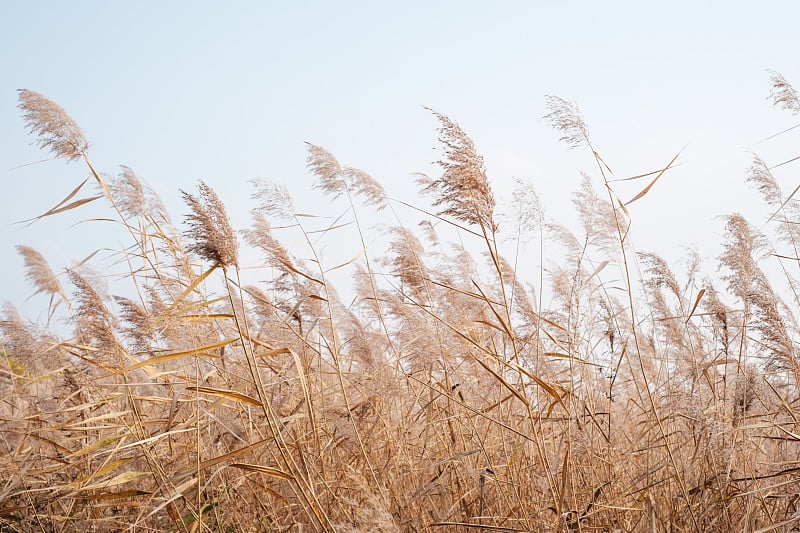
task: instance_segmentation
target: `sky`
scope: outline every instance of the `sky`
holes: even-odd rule
[[[300,210],[336,215],[336,210],[312,189],[313,179],[305,167],[306,141],[329,149],[342,163],[365,170],[382,183],[391,196],[416,201],[415,172],[436,172],[437,122],[425,106],[451,117],[469,134],[484,159],[497,197],[508,197],[516,178],[530,179],[543,200],[546,216],[562,223],[575,222],[570,196],[586,171],[602,191],[602,181],[587,150],[570,150],[544,120],[546,94],[576,101],[590,129],[593,144],[619,179],[661,168],[680,151],[679,166],[665,175],[645,197],[630,206],[635,247],[675,258],[685,246],[695,246],[712,265],[722,236],[721,215],[741,211],[759,226],[766,216],[757,194],[746,187],[745,175],[754,151],[770,165],[797,156],[798,130],[768,141],[762,140],[797,123],[797,118],[771,105],[768,68],[800,86],[800,35],[796,30],[800,7],[797,2],[564,2],[376,1],[211,2],[197,1],[7,1],[0,3],[0,172],[5,194],[0,197],[0,298],[35,310],[47,302],[31,294],[15,244],[34,246],[58,271],[99,249],[123,246],[101,223],[86,220],[110,215],[102,204],[29,224],[19,223],[46,211],[89,175],[82,163],[49,160],[26,131],[17,106],[17,88],[32,88],[59,103],[81,126],[92,145],[89,155],[98,170],[114,175],[126,164],[161,195],[177,224],[186,210],[178,190],[192,190],[202,178],[224,199],[235,227],[247,227],[251,207],[249,179],[264,178],[288,185]],[[799,163],[782,166],[774,173],[786,192],[800,184]],[[632,198],[646,183],[618,183],[620,198]]]

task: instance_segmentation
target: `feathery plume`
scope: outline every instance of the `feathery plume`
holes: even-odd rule
[[[330,194],[335,199],[344,194],[347,189],[347,185],[344,172],[341,166],[335,157],[329,151],[307,142],[308,147],[307,166],[318,179],[314,187],[320,189],[326,194]]]
[[[126,335],[131,342],[134,350],[142,352],[148,350],[152,345],[156,337],[156,332],[153,319],[144,307],[129,299],[121,296],[115,296],[115,300],[120,309],[119,316],[128,324],[122,328],[122,332]]]
[[[5,303],[3,306],[2,316],[0,316],[0,331],[2,334],[3,346],[8,353],[14,357],[32,362],[36,362],[43,354],[37,352],[38,342],[40,335],[34,328],[23,320],[16,307],[9,303]]]
[[[681,294],[680,287],[674,274],[665,260],[661,257],[654,253],[648,253],[642,252],[637,254],[639,258],[644,264],[648,277],[645,281],[645,285],[652,289],[666,288],[670,290],[680,302]]]
[[[779,106],[783,109],[787,110],[796,115],[800,112],[800,97],[792,85],[779,73],[772,71],[768,71],[770,75],[770,80],[772,85],[769,97],[772,101],[774,105]]]
[[[385,190],[381,184],[376,181],[373,177],[364,171],[358,169],[347,167],[345,172],[349,180],[349,185],[354,194],[364,197],[364,205],[373,206],[380,210],[387,206]]]
[[[71,282],[76,289],[75,296],[77,303],[75,310],[75,321],[77,328],[77,334],[82,337],[82,342],[92,345],[112,353],[117,353],[119,349],[119,344],[112,328],[116,325],[116,320],[108,309],[99,293],[88,279],[74,270],[67,269],[67,274]]]
[[[270,223],[264,216],[259,213],[255,213],[253,219],[253,224],[251,229],[246,229],[242,231],[245,241],[252,246],[260,249],[267,255],[268,265],[276,268],[288,274],[296,269],[287,249],[273,236]]]
[[[71,160],[77,159],[85,155],[89,145],[80,127],[60,106],[40,93],[27,89],[20,89],[18,106],[23,112],[23,119],[28,130],[38,136],[37,145],[54,153],[58,157],[62,157]]]
[[[756,395],[757,380],[755,371],[748,367],[743,369],[743,373],[738,376],[735,384],[734,397],[733,401],[734,405],[733,424],[737,425],[750,409],[753,401]]]
[[[385,190],[374,178],[364,171],[350,167],[342,167],[336,158],[328,151],[318,146],[308,143],[308,149],[307,166],[318,179],[318,183],[314,187],[320,189],[326,194],[332,195],[334,199],[349,192],[364,197],[364,204],[382,209],[387,205]]]
[[[200,195],[196,196],[181,190],[184,199],[192,212],[185,217],[190,229],[186,233],[187,237],[194,241],[189,248],[202,258],[224,267],[231,266],[238,266],[238,244],[233,230],[231,226],[223,203],[213,189],[201,180],[198,186]]]
[[[759,156],[753,155],[753,161],[748,169],[746,177],[746,181],[755,187],[761,194],[765,202],[771,206],[779,206],[782,201],[782,192],[780,187],[765,162]]]
[[[148,210],[144,186],[132,169],[126,166],[121,166],[121,171],[118,177],[108,181],[109,188],[120,210],[127,215],[133,217],[142,216],[146,214]]]
[[[42,293],[46,293],[50,295],[63,294],[61,286],[56,275],[52,270],[42,254],[31,247],[23,245],[17,245],[16,248],[19,254],[23,257],[25,264],[25,276],[36,290],[35,294]]]
[[[511,202],[509,219],[513,217],[513,221],[521,233],[532,235],[542,231],[544,223],[544,216],[540,198],[533,184],[530,180],[524,180],[516,179]]]
[[[573,193],[573,203],[576,207],[581,222],[584,228],[587,242],[596,246],[611,257],[618,252],[619,246],[617,223],[621,225],[620,229],[623,234],[627,231],[628,221],[623,217],[615,217],[613,205],[607,200],[602,199],[597,193],[593,186],[592,181],[588,175],[584,174],[580,189]]]
[[[408,228],[396,227],[391,230],[395,235],[390,244],[389,250],[394,255],[386,261],[392,269],[392,273],[400,279],[404,291],[418,301],[426,300],[425,291],[425,280],[429,276],[422,261],[424,250],[416,236]]]
[[[706,280],[705,285],[704,306],[711,319],[712,325],[712,334],[722,348],[722,352],[726,357],[729,353],[729,347],[731,340],[731,333],[729,329],[729,316],[732,310],[721,301],[717,290],[710,280]]]
[[[289,220],[293,219],[295,211],[291,194],[285,185],[262,179],[256,179],[250,181],[256,189],[251,198],[259,202],[258,208],[270,215],[283,220]]]
[[[546,96],[546,106],[549,111],[544,118],[553,128],[562,133],[562,136],[558,139],[564,142],[571,148],[576,148],[584,144],[590,145],[589,131],[588,127],[584,121],[579,109],[575,103],[556,96]]]
[[[445,207],[437,213],[447,215],[466,223],[482,225],[495,232],[497,228],[493,216],[495,201],[486,173],[483,158],[477,151],[472,141],[459,125],[446,116],[427,108],[440,121],[439,140],[444,145],[444,158],[436,162],[443,170],[443,174],[438,178],[431,180],[425,177],[419,181],[424,193],[434,196],[433,205]]]

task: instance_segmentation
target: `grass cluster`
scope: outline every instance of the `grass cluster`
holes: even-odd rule
[[[219,195],[205,183],[184,194],[188,214],[178,230],[155,194],[127,167],[113,178],[94,170],[82,130],[58,105],[34,91],[21,90],[20,105],[27,127],[54,156],[85,163],[98,194],[78,198],[86,181],[43,217],[105,200],[130,242],[113,257],[127,268],[128,294],[110,297],[89,262],[54,272],[37,249],[19,245],[29,281],[67,325],[59,328],[28,322],[11,303],[2,307],[0,377],[0,531],[621,531],[791,531],[800,524],[799,287],[795,277],[800,245],[800,205],[782,193],[766,164],[755,158],[747,178],[773,208],[771,240],[735,213],[726,219],[726,241],[717,280],[701,277],[697,259],[677,274],[657,254],[636,252],[628,239],[630,217],[626,205],[641,198],[672,165],[640,177],[647,186],[626,203],[619,199],[577,107],[567,101],[550,97],[548,120],[569,145],[592,152],[598,167],[573,197],[583,229],[580,235],[544,219],[531,188],[519,188],[502,225],[482,158],[458,124],[439,113],[440,176],[419,176],[420,189],[433,208],[416,207],[420,225],[385,228],[386,252],[373,257],[365,241],[364,216],[377,211],[385,223],[398,205],[375,179],[316,146],[308,146],[308,168],[322,192],[346,207],[335,221],[298,214],[284,186],[256,181],[252,227],[239,232],[233,230]],[[362,253],[343,264],[327,264],[319,252],[323,242],[357,241]],[[517,265],[521,251],[534,256],[550,241],[558,243],[542,270],[524,280]],[[260,252],[260,284],[241,281],[240,243]],[[794,113],[800,112],[798,96],[782,77],[773,75],[773,101]],[[766,254],[781,255],[786,299],[761,268]],[[293,230],[306,244],[288,247],[275,236]],[[353,287],[334,287],[331,278],[350,272]],[[512,254],[501,254],[503,237],[510,237]],[[441,235],[459,235],[455,245]]]

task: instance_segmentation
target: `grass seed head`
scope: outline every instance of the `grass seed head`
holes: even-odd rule
[[[184,199],[191,211],[186,217],[189,228],[186,232],[186,236],[192,241],[189,249],[204,259],[224,267],[231,266],[238,266],[238,244],[223,203],[214,190],[201,180],[198,185],[199,195],[195,195],[182,191]]]
[[[23,112],[23,119],[28,130],[38,137],[37,145],[52,152],[58,157],[62,157],[71,160],[77,159],[85,155],[90,146],[83,132],[76,122],[66,113],[62,107],[38,92],[27,89],[19,89],[19,107]]]

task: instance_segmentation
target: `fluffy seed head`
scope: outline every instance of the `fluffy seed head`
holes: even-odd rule
[[[564,142],[572,148],[576,148],[585,144],[590,144],[589,132],[588,127],[584,121],[579,109],[575,103],[556,96],[546,96],[546,106],[549,112],[544,118],[553,128],[562,133],[562,136],[558,139]]]
[[[432,180],[423,178],[420,182],[424,193],[431,194],[434,198],[434,206],[443,206],[438,214],[447,215],[466,223],[483,225],[492,230],[497,230],[493,217],[495,201],[486,173],[483,158],[477,151],[473,142],[459,126],[445,115],[430,110],[442,124],[438,129],[440,142],[444,145],[444,158],[436,162],[443,170],[443,174],[438,178]]]
[[[233,230],[231,226],[223,203],[213,189],[201,180],[198,185],[199,195],[194,195],[181,190],[184,200],[192,211],[185,217],[190,229],[185,233],[192,243],[189,249],[204,259],[222,266],[238,266],[238,244]]]
[[[43,256],[37,251],[31,247],[19,244],[16,248],[25,261],[25,276],[36,290],[36,294],[40,293],[55,294],[62,294],[62,289],[57,277]]]
[[[792,114],[796,114],[800,113],[800,97],[792,85],[780,74],[773,71],[769,71],[772,85],[769,98],[772,100],[773,104],[791,112]]]
[[[386,196],[384,188],[366,172],[354,168],[341,166],[335,156],[328,151],[318,146],[308,143],[308,149],[307,166],[319,181],[314,187],[321,189],[326,194],[332,195],[334,199],[348,192],[363,197],[366,205],[376,206],[379,210],[386,206]]]
[[[285,185],[276,183],[272,181],[260,179],[250,180],[256,190],[250,197],[259,202],[259,209],[272,216],[285,220],[290,220],[293,218],[295,211],[291,194]]]
[[[82,157],[88,149],[89,144],[77,123],[57,104],[40,93],[27,89],[19,89],[19,107],[23,112],[23,119],[28,130],[38,136],[37,145],[52,152],[57,156],[72,160]]]

